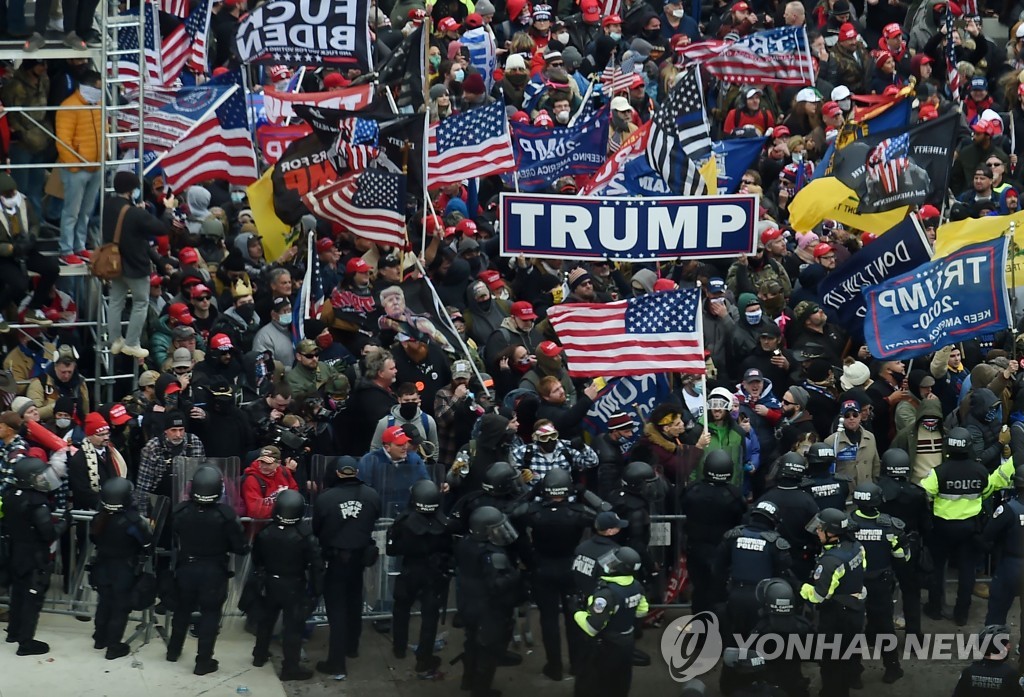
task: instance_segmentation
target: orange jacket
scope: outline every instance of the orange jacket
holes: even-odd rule
[[[78,89],[62,103],[62,107],[94,106],[89,110],[78,109],[57,111],[56,126],[58,161],[62,163],[81,163],[83,158],[88,162],[99,162],[101,157],[101,145],[103,137],[103,127],[101,109],[100,105],[88,105],[82,97]],[[70,171],[75,172],[80,170],[95,171],[99,170],[99,165],[80,167],[71,167]]]

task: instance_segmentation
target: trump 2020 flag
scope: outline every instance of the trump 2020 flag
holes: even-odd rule
[[[700,289],[685,289],[653,293],[632,299],[600,304],[587,303],[558,305],[548,310],[548,317],[566,353],[570,375],[574,377],[618,377],[660,372],[680,372],[702,375],[706,369],[702,333],[698,318],[701,311]]]
[[[1004,272],[1009,239],[1002,237],[995,240],[968,246],[862,291],[867,309],[864,327],[865,339],[872,356],[882,360],[900,360],[920,357],[952,343],[984,333],[992,333],[1010,327],[1011,315]]]

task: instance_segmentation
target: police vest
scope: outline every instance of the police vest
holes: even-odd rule
[[[861,600],[864,598],[864,583],[866,576],[864,565],[865,552],[861,544],[857,541],[845,540],[839,544],[826,548],[821,557],[821,562],[830,559],[835,562],[837,569],[840,564],[846,568],[833,595],[838,601],[843,602],[843,595]]]
[[[979,462],[948,460],[935,470],[938,490],[935,497],[934,512],[937,518],[962,520],[978,515],[981,511],[983,495],[988,483],[988,472]]]
[[[845,509],[847,497],[849,493],[849,483],[844,480],[839,480],[832,476],[812,477],[803,487],[814,499],[820,510],[831,508],[841,510]]]
[[[892,560],[893,546],[887,535],[894,533],[890,517],[884,514],[880,514],[875,518],[864,517],[860,512],[853,512],[852,517],[860,529],[854,535],[863,548],[867,563],[867,578],[876,578],[892,569]]]
[[[742,527],[731,541],[731,559],[730,580],[735,583],[752,584],[773,576],[773,548],[778,537],[777,533],[770,531],[763,531],[748,527]]]
[[[601,580],[596,593],[603,595],[602,591],[609,592],[614,600],[609,603],[614,609],[608,623],[599,635],[622,642],[632,642],[637,609],[644,597],[643,587],[634,579],[632,583],[626,586]]]

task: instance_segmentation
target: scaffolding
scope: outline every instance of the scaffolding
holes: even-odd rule
[[[30,53],[23,50],[20,42],[0,42],[0,59],[18,64],[25,59],[47,60],[89,58],[102,77],[100,103],[95,106],[74,107],[68,106],[23,107],[4,105],[5,112],[23,114],[76,157],[78,162],[57,162],[8,165],[9,169],[58,169],[74,167],[95,167],[99,169],[102,183],[98,207],[100,225],[107,197],[113,193],[112,184],[114,172],[131,168],[142,178],[144,145],[143,128],[143,89],[128,90],[130,84],[145,85],[146,76],[145,37],[145,12],[141,10],[135,14],[119,14],[118,0],[106,0],[100,3],[100,47],[83,50],[49,47]],[[116,375],[107,332],[108,303],[103,284],[92,276],[85,265],[61,266],[58,284],[76,299],[81,321],[76,323],[62,323],[61,327],[79,327],[85,331],[85,340],[95,348],[95,369],[92,380],[92,396],[96,404],[112,401],[116,380],[134,377],[138,372]],[[70,110],[89,110],[99,108],[103,114],[99,161],[91,161],[69,145],[58,139],[55,131],[31,116],[30,111],[51,113]],[[120,49],[119,30],[133,28],[137,33],[133,49]],[[117,117],[133,111],[138,130],[125,130]],[[121,75],[122,60],[138,65],[138,75]],[[12,331],[24,331],[37,325],[10,324]],[[148,302],[148,298],[133,298],[133,302]],[[47,250],[43,254],[56,255],[57,250]],[[45,211],[37,211],[41,221]]]

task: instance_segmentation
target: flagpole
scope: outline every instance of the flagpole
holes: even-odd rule
[[[422,141],[422,148],[423,152],[420,154],[423,159],[422,167],[423,177],[424,216],[429,209],[431,216],[437,216],[429,194],[428,177],[428,169],[426,163],[426,152],[428,149],[428,144],[430,121],[429,107],[424,109],[424,129]],[[425,259],[427,241],[426,226],[421,235],[421,243],[420,258]],[[443,230],[441,237],[443,240]]]
[[[1015,221],[1011,220],[1008,232],[1009,238],[1007,245],[1007,253],[1011,266],[1011,281],[1012,289],[1010,298],[1011,302],[1013,316],[1010,329],[1013,340],[1012,357],[1015,362],[1017,358],[1016,326],[1018,320],[1017,309],[1018,311],[1015,255],[1013,252],[1015,240]]]
[[[701,344],[701,352],[703,357],[704,352],[703,309],[703,297],[702,284],[699,279],[696,283],[696,287],[701,296],[698,300],[698,306],[696,312],[696,322],[697,334],[700,338]],[[705,369],[701,374],[701,382],[702,388],[701,395],[703,402],[703,416],[704,425],[702,437],[709,434],[709,415],[707,401],[707,380],[706,357],[704,357],[705,363]]]

